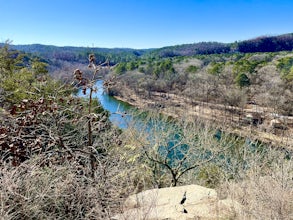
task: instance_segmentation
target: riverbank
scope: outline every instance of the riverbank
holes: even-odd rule
[[[185,118],[188,120],[193,120],[197,117],[210,123],[216,124],[223,129],[241,136],[259,140],[265,143],[272,144],[272,145],[288,149],[293,150],[293,129],[291,126],[291,118],[287,118],[288,120],[285,128],[283,122],[281,125],[272,123],[279,123],[281,121],[269,116],[271,115],[270,110],[256,105],[248,104],[242,109],[235,107],[203,102],[196,102],[176,94],[152,92],[147,94],[139,95],[128,88],[124,87],[119,89],[120,93],[114,97],[118,100],[128,103],[140,109],[155,109],[161,113],[168,115],[174,118]]]

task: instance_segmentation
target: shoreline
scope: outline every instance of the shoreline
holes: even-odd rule
[[[241,109],[229,106],[225,106],[225,112],[223,112],[223,106],[218,104],[199,102],[193,103],[187,99],[174,94],[169,94],[154,92],[151,94],[151,98],[142,98],[133,91],[128,88],[123,88],[123,95],[114,95],[113,97],[118,100],[129,104],[139,109],[154,109],[163,114],[174,118],[185,117],[189,120],[192,120],[195,116],[208,122],[215,123],[222,127],[225,130],[243,137],[251,137],[264,143],[271,144],[278,147],[293,150],[293,137],[277,135],[267,131],[261,131],[262,127],[268,126],[268,120],[266,121],[266,125],[261,125],[260,128],[251,124],[249,125],[240,125],[243,115],[229,113],[230,110],[240,111]],[[242,109],[242,110],[242,114],[248,114],[254,110],[250,108]],[[292,133],[293,129],[289,128],[288,133]]]

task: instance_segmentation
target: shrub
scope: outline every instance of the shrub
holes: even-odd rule
[[[250,80],[247,75],[243,73],[239,73],[236,77],[235,80],[237,85],[241,88],[250,86]]]
[[[191,65],[187,67],[186,72],[189,73],[193,73],[197,72],[199,68],[197,66]]]

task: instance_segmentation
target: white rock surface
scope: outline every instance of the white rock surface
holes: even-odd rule
[[[151,220],[171,220],[206,219],[234,219],[236,215],[240,212],[240,205],[236,202],[228,199],[224,200],[219,200],[217,196],[217,192],[213,189],[206,188],[198,185],[186,185],[188,186],[183,186],[148,190],[131,196],[125,201],[125,205],[123,213],[112,218],[114,220],[140,220],[144,219]],[[183,204],[179,204],[183,197],[185,191],[186,193],[186,200]],[[188,213],[183,213],[185,209]]]

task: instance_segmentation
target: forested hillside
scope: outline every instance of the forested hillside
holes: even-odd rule
[[[256,130],[256,136],[266,136],[266,141],[271,142],[275,137],[269,138],[269,134],[275,134],[290,141],[284,144],[292,147],[293,117],[293,52],[275,52],[273,53],[246,53],[185,56],[169,58],[143,59],[126,63],[121,63],[115,67],[116,83],[110,91],[111,94],[135,105],[156,108],[163,112],[177,117],[198,115],[211,121],[216,121],[220,124],[239,127],[245,129],[252,125],[251,129]]]
[[[59,60],[63,61],[76,62],[87,63],[87,60],[89,53],[95,53],[96,57],[98,63],[103,62],[107,59],[109,59],[110,63],[113,64],[120,62],[124,62],[133,60],[149,51],[151,49],[143,49],[139,50],[127,48],[115,48],[111,49],[107,48],[83,47],[76,47],[68,46],[60,47],[49,45],[33,44],[31,45],[11,45],[11,48],[28,53],[50,60]]]
[[[111,49],[105,48],[75,47],[71,47],[67,46],[63,47],[60,47],[49,45],[31,44],[33,45],[10,45],[10,48],[13,49],[24,52],[28,55],[25,56],[35,57],[48,64],[48,70],[54,78],[62,79],[67,78],[70,71],[75,68],[83,68],[84,71],[86,71],[86,65],[88,62],[88,55],[94,53],[96,58],[96,62],[99,64],[104,63],[106,60],[111,66],[121,62],[126,62],[136,60],[140,57],[152,49],[143,49],[139,50],[126,48],[115,48]],[[0,44],[0,46],[4,44]]]
[[[235,53],[243,53],[266,52],[291,51],[293,48],[293,33],[276,36],[264,36],[253,39],[242,41],[230,43],[210,42],[203,42],[191,44],[180,45],[161,48],[150,52],[148,55],[152,57],[163,57],[186,56],[199,55],[212,54]]]
[[[270,52],[289,51],[293,50],[293,34],[287,34],[276,36],[264,36],[253,39],[231,43],[211,42],[204,42],[172,46],[160,48],[144,49],[116,48],[108,49],[110,48],[84,47],[76,47],[68,46],[60,47],[49,45],[34,44],[30,45],[11,45],[11,48],[38,56],[52,63],[50,65],[56,65],[59,61],[86,63],[89,53],[94,53],[98,63],[102,63],[108,59],[111,65],[121,62],[133,61],[140,58],[153,57],[163,57],[186,56],[212,54],[239,53]]]

